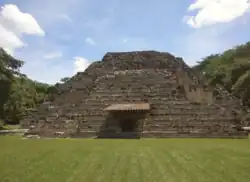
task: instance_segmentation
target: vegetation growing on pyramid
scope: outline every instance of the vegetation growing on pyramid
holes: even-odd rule
[[[213,86],[217,84],[223,85],[226,90],[231,93],[235,96],[241,99],[243,103],[249,107],[250,105],[250,42],[245,43],[247,44],[240,45],[226,51],[220,54],[213,54],[206,57],[200,62],[194,68],[205,75],[209,81],[209,83]]]

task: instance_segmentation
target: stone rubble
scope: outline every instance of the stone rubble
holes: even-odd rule
[[[242,122],[236,116],[233,112],[235,109],[239,109],[240,105],[239,101],[231,96],[220,87],[210,88],[202,77],[191,68],[187,66],[183,60],[167,53],[152,51],[140,51],[136,52],[108,53],[104,56],[102,61],[95,62],[88,67],[85,72],[78,73],[67,82],[58,86],[59,93],[52,102],[43,104],[36,110],[30,111],[22,122],[23,128],[30,128],[30,132],[41,136],[52,137],[124,137],[136,135],[138,137],[208,137],[243,138],[247,137],[247,133],[232,126],[241,126]],[[150,104],[151,109],[147,112],[134,112],[136,111],[113,113],[102,110],[112,104],[142,103],[143,101]],[[118,120],[127,117],[135,119],[137,124],[136,131],[127,134],[122,132]]]

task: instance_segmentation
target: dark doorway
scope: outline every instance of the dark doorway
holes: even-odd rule
[[[122,132],[136,132],[137,125],[136,127],[137,122],[130,118],[126,119],[120,120],[120,125]]]
[[[132,139],[139,138],[141,137],[141,133],[143,129],[143,124],[145,117],[145,112],[139,112],[125,111],[119,112],[121,111],[117,111],[115,112],[111,112],[107,115],[106,119],[103,123],[103,125],[101,125],[99,135],[98,133],[98,138],[121,138]]]

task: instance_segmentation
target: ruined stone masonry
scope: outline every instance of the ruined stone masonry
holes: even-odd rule
[[[243,138],[247,137],[247,133],[238,129],[242,122],[237,116],[236,110],[241,106],[237,99],[233,98],[220,87],[210,88],[202,77],[191,68],[187,66],[183,60],[167,53],[152,51],[140,51],[137,52],[107,53],[101,61],[92,63],[85,71],[74,76],[66,83],[59,86],[59,92],[55,99],[51,102],[42,104],[39,108],[26,116],[22,123],[23,128],[30,128],[30,133],[38,134],[47,137],[86,137],[109,138],[173,137],[211,137],[234,138]]]

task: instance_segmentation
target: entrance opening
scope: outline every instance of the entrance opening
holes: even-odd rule
[[[125,138],[127,139],[140,138],[142,134],[146,113],[150,108],[149,104],[147,103],[139,103],[135,104],[131,103],[129,104],[113,104],[103,110],[109,111],[109,112],[103,124],[100,128],[100,130],[98,138]]]
[[[136,123],[136,121],[135,121],[130,118],[131,119],[128,119],[120,120],[120,125],[122,132],[136,132],[136,126],[137,128]]]

